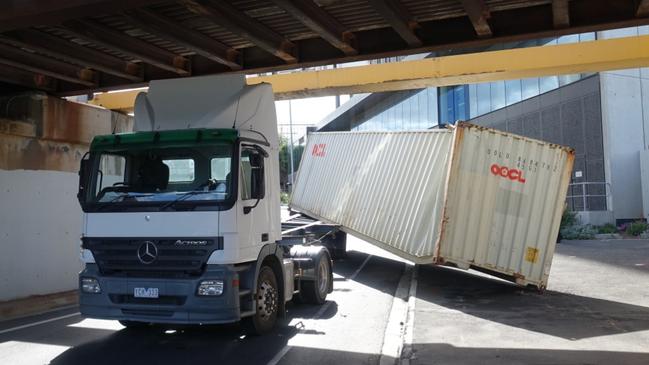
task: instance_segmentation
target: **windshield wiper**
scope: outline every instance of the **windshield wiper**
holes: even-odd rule
[[[124,199],[128,197],[138,198],[139,197],[145,197],[155,195],[153,194],[135,194],[123,193],[119,195],[118,195],[112,199],[106,202],[97,202],[101,204],[103,204],[96,210],[99,211],[103,210],[108,207],[115,206],[119,201]]]
[[[193,191],[189,191],[184,193],[180,196],[174,200],[167,203],[166,203],[160,207],[160,210],[165,210],[166,208],[174,206],[177,203],[185,200],[192,196],[197,195],[210,193],[214,193],[214,191],[208,190],[207,191],[201,190],[197,190]]]

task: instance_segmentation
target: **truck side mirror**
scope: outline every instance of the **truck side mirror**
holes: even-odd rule
[[[85,153],[80,163],[80,168],[78,173],[79,177],[79,183],[77,197],[80,203],[83,204],[86,199],[86,192],[85,188],[88,186],[89,178],[89,173],[91,169],[90,159],[88,153]]]

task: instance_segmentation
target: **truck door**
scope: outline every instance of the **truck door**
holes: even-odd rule
[[[240,200],[238,216],[241,239],[241,257],[252,260],[257,259],[260,247],[269,240],[270,219],[268,210],[269,206],[266,198],[265,183],[265,164],[268,154],[259,146],[246,144],[242,144],[240,149],[239,182],[239,196]]]

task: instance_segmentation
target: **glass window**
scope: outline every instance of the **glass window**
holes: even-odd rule
[[[551,76],[547,77],[541,77],[540,80],[540,93],[549,92],[547,91],[553,90],[559,87],[558,78],[557,76]]]
[[[557,78],[559,78],[559,85],[561,86],[569,84],[579,80],[580,79],[580,75],[578,74],[572,74],[570,75],[561,75]]]
[[[521,101],[521,84],[520,80],[510,80],[505,82],[506,94],[506,104],[509,105]]]
[[[470,118],[474,118],[478,116],[477,91],[477,85],[475,84],[470,84],[469,87],[469,110]]]
[[[432,127],[433,126],[438,125],[439,121],[438,94],[438,88],[435,87],[427,89],[428,103],[427,101],[428,109],[428,118],[426,128]]]
[[[242,200],[255,199],[262,199],[264,196],[264,158],[260,152],[253,148],[244,148],[241,153],[240,165],[241,193]]]
[[[448,96],[448,87],[441,87],[439,90],[439,110],[440,122],[443,123],[448,123],[449,119],[448,118],[448,103],[449,105]]]
[[[521,80],[522,84],[522,99],[524,100],[538,95],[539,93],[539,82],[538,78],[526,78],[528,79],[523,79]]]
[[[203,203],[222,202],[228,199],[231,187],[225,185],[230,170],[232,145],[209,145],[192,148],[167,147],[162,145],[147,149],[141,148],[111,152],[92,152],[90,158],[96,162],[91,173],[92,178],[86,191],[92,192],[88,197],[88,203],[110,204],[100,208],[106,211],[124,209],[152,209],[176,207],[180,205],[194,204],[199,201]],[[174,204],[167,205],[170,201]]]
[[[579,35],[577,34],[572,34],[568,35],[565,35],[558,38],[558,44],[577,43],[579,42]]]
[[[454,94],[454,110],[455,112],[453,120],[454,122],[457,120],[463,120],[463,121],[468,119],[468,106],[467,102],[468,92],[468,85],[464,85],[455,87]]]
[[[446,97],[447,95],[446,104],[444,106],[446,110],[446,119],[448,123],[454,123],[455,121],[454,116],[455,118],[454,108],[455,102],[454,98],[455,94],[454,91],[454,87],[449,87],[446,91]]]
[[[419,101],[420,123],[418,127],[420,129],[424,129],[428,127],[429,121],[428,117],[429,113],[428,108],[429,110],[428,97],[427,99],[428,90],[422,90],[418,95]]]
[[[195,175],[195,167],[193,159],[167,159],[162,162],[169,167],[169,183],[182,182],[190,182],[194,181]]]
[[[241,152],[240,166],[241,192],[241,199],[244,200],[250,199],[252,195],[252,168],[250,160],[251,150],[245,149]]]
[[[403,102],[400,102],[394,110],[394,111],[396,115],[394,119],[396,122],[394,129],[399,131],[404,129],[403,128]]]
[[[499,81],[491,83],[491,110],[494,110],[502,108],[506,106],[505,81]]]
[[[418,93],[413,93],[409,98],[410,108],[409,106],[408,125],[408,129],[418,129],[420,124],[419,117]]]
[[[230,178],[231,160],[229,157],[217,157],[211,159],[210,163],[211,167],[211,178],[214,179],[224,181]]]
[[[579,41],[581,42],[588,41],[592,41],[596,39],[595,32],[590,32],[588,33],[583,33],[579,35]]]
[[[99,163],[97,190],[96,188],[95,195],[99,193],[102,189],[116,185],[123,185],[125,181],[125,170],[126,160],[124,156],[109,154],[102,154]]]
[[[490,83],[482,83],[477,85],[477,109],[478,115],[482,115],[487,113],[491,111],[491,106]]]

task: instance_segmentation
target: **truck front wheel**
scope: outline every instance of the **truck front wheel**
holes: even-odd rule
[[[275,326],[277,319],[279,304],[279,293],[277,279],[273,270],[268,266],[262,266],[260,270],[257,282],[256,294],[254,299],[255,313],[253,316],[246,319],[248,328],[250,332],[260,335],[269,331]]]

